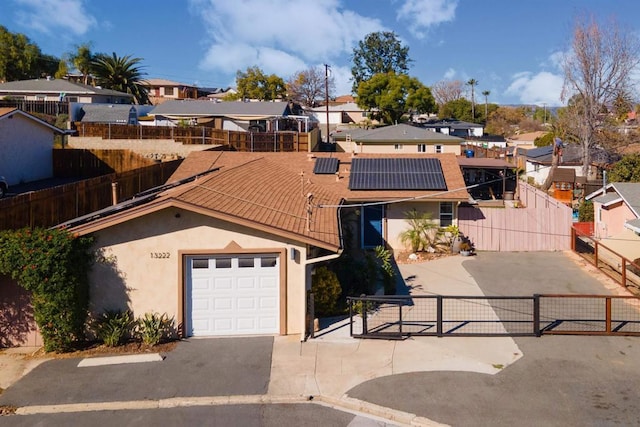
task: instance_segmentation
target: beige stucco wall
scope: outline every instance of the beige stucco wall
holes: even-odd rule
[[[0,120],[0,174],[6,178],[10,186],[16,184],[50,178],[53,174],[52,154],[54,137],[53,130],[22,115],[16,113]]]
[[[397,150],[395,148],[395,143],[381,144],[358,144],[353,141],[349,142],[343,141],[336,141],[336,150],[340,152],[347,152],[385,154],[424,154],[418,152],[417,144],[413,143],[401,143],[401,148]],[[436,153],[436,145],[440,145],[442,148],[442,153],[453,153],[457,155],[461,155],[461,145],[457,144],[434,144],[428,143],[426,149],[426,153]]]
[[[385,234],[387,243],[395,251],[402,251],[411,249],[408,246],[404,245],[399,237],[401,233],[409,228],[405,213],[415,208],[420,213],[430,213],[432,218],[436,224],[439,224],[439,211],[440,207],[439,202],[409,202],[407,203],[399,203],[391,204],[386,206],[386,215]],[[457,203],[454,202],[454,216],[453,223],[455,224],[457,220]]]
[[[300,262],[306,258],[306,246],[286,241],[279,237],[187,211],[170,208],[96,232],[96,249],[101,249],[104,260],[95,265],[91,274],[91,311],[99,313],[106,309],[131,309],[136,317],[148,312],[167,313],[181,323],[179,316],[183,305],[181,298],[185,275],[182,270],[181,255],[222,251],[231,246],[227,253],[238,253],[242,251],[259,251],[287,248],[285,254],[281,256],[280,262],[284,267],[284,280],[286,284],[286,334],[304,333],[305,302],[305,266]],[[169,258],[152,258],[150,253],[168,253]],[[289,255],[291,247],[300,252],[294,261]]]

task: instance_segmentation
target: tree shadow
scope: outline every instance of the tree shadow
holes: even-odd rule
[[[35,345],[36,338],[38,333],[31,304],[31,294],[8,276],[0,275],[0,348],[5,347],[10,347],[22,345]]]

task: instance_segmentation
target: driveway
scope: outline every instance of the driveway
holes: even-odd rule
[[[640,425],[640,390],[637,386],[638,367],[637,362],[640,358],[640,337],[546,336],[514,339],[523,356],[494,375],[470,372],[418,372],[378,378],[361,384],[348,391],[350,397],[426,417],[437,422],[455,426],[563,426],[572,425],[591,426]],[[530,295],[534,293],[587,293],[602,294],[621,293],[620,288],[589,273],[570,255],[559,253],[481,253],[474,259],[463,262],[463,266],[475,280],[485,295]],[[424,268],[431,268],[428,263],[400,269],[405,273],[425,276]],[[445,276],[450,272],[437,269],[428,277]],[[493,346],[494,338],[484,338],[481,345],[489,347]],[[458,336],[436,340],[467,340]]]
[[[261,395],[266,394],[270,378],[271,358],[273,343],[273,337],[254,337],[246,338],[193,339],[180,343],[176,349],[166,354],[164,361],[77,368],[80,359],[65,359],[46,361],[0,395],[0,405],[26,406],[94,402],[155,400],[176,397],[215,396],[230,395]]]

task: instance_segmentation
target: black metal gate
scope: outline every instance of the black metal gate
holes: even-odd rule
[[[579,295],[565,295],[537,294],[532,296],[447,296],[441,295],[399,296],[366,296],[349,298],[350,326],[351,337],[360,338],[402,339],[409,336],[540,336],[544,334],[599,335],[640,335],[640,297],[631,296]]]

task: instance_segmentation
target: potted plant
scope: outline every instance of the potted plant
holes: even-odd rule
[[[472,250],[472,245],[468,242],[464,241],[460,243],[460,254],[463,256],[468,256],[470,255]]]
[[[452,253],[458,253],[460,250],[460,245],[462,241],[462,237],[458,226],[454,224],[450,224],[444,229],[445,233],[449,238],[450,247]]]

